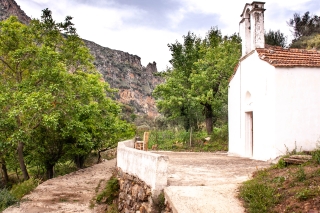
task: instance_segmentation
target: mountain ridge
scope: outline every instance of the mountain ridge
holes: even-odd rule
[[[102,75],[105,81],[109,83],[111,87],[119,90],[119,92],[116,96],[116,100],[124,105],[123,110],[127,117],[131,114],[153,118],[157,117],[159,114],[156,108],[154,99],[152,96],[152,92],[155,86],[163,82],[162,78],[155,75],[157,72],[156,62],[150,63],[145,67],[141,65],[141,59],[139,56],[130,54],[120,50],[116,50],[96,44],[95,42],[83,39],[85,45],[89,48],[91,53],[95,57],[94,64],[97,69]],[[0,20],[4,20],[13,15],[17,16],[22,23],[27,24],[32,20],[20,7],[14,0],[0,0]]]

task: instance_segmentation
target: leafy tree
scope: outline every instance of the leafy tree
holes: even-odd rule
[[[201,111],[205,117],[207,133],[211,134],[214,122],[224,114],[227,102],[227,90],[228,80],[232,74],[235,65],[240,57],[240,38],[236,35],[223,37],[218,29],[212,28],[208,33],[205,39],[198,38],[193,34],[189,32],[184,38],[184,44],[177,43],[168,45],[172,53],[172,61],[171,59],[172,68],[164,74],[166,82],[157,86],[154,92],[154,96],[158,97],[157,104],[158,107],[166,116],[179,117],[185,116],[189,121],[193,118]]]
[[[269,45],[279,46],[284,47],[286,47],[287,42],[287,38],[284,34],[279,31],[281,30],[275,31],[269,30],[269,32],[265,33],[265,43]]]
[[[200,48],[201,44],[201,39],[189,31],[188,34],[182,38],[184,38],[183,44],[177,41],[172,44],[168,44],[172,57],[170,61],[172,65],[172,69],[168,69],[163,75],[166,80],[166,82],[157,86],[152,94],[158,98],[157,106],[162,113],[169,118],[181,120],[186,131],[190,131],[190,127],[197,128],[198,120],[202,117],[200,109],[190,93],[192,84],[190,81],[190,76],[195,66],[194,64],[201,56]]]
[[[123,127],[119,118],[120,107],[107,96],[111,96],[113,92],[107,83],[101,80],[101,75],[94,69],[93,58],[76,32],[71,21],[72,17],[67,17],[63,23],[56,23],[52,18],[50,10],[44,9],[40,20],[33,19],[28,27],[20,23],[16,17],[11,17],[7,20],[0,23],[0,82],[2,83],[0,97],[0,131],[4,133],[0,139],[0,153],[2,154],[6,147],[17,147],[19,163],[25,180],[29,178],[24,154],[30,155],[30,161],[38,162],[46,167],[48,179],[53,176],[53,167],[62,157],[77,158],[83,158],[93,149],[116,142],[111,140],[117,138],[113,135],[121,131],[129,134],[133,132],[131,127],[127,125],[125,130],[119,130],[118,124]]]
[[[298,40],[300,37],[305,36],[310,36],[314,34],[319,34],[320,32],[320,17],[316,15],[311,16],[308,10],[306,13],[301,16],[297,13],[295,13],[293,18],[288,21],[287,23],[292,29],[292,33],[294,37],[294,41]]]
[[[221,35],[221,31],[216,28],[212,28],[208,33],[206,38],[204,39],[201,52],[205,52],[205,55],[195,63],[195,68],[189,79],[192,83],[192,95],[203,108],[206,121],[206,129],[208,134],[212,134],[213,124],[220,118],[227,115],[226,107],[227,105],[227,91],[229,79],[241,55],[240,51],[241,45],[240,37],[235,34],[229,37]]]
[[[294,37],[290,46],[292,48],[319,48],[319,45],[317,45],[318,41],[318,36],[320,33],[320,17],[316,15],[311,16],[308,10],[306,13],[301,16],[300,15],[300,14],[295,13],[293,18],[288,21],[288,25],[292,28],[292,33]]]

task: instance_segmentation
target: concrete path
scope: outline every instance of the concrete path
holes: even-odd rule
[[[169,157],[168,180],[168,187],[164,190],[166,198],[169,202],[172,208],[174,213],[241,213],[245,211],[237,197],[237,189],[240,183],[249,179],[254,171],[270,166],[270,164],[266,162],[252,160],[245,158],[233,157],[229,156],[225,153],[197,153],[155,152]]]

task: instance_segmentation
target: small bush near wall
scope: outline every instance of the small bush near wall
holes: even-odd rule
[[[111,205],[114,200],[118,197],[119,193],[119,186],[118,179],[115,177],[111,177],[107,182],[105,189],[100,193],[98,194],[96,199],[97,203],[105,202],[106,203],[110,205]]]

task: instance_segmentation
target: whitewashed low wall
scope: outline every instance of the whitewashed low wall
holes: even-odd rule
[[[149,152],[134,149],[134,140],[126,140],[128,141],[119,142],[117,149],[117,166],[121,168],[123,172],[133,175],[137,177],[143,181],[152,188],[152,196],[158,196],[161,190],[163,190],[167,185],[167,172],[169,160],[168,156],[161,155]]]

